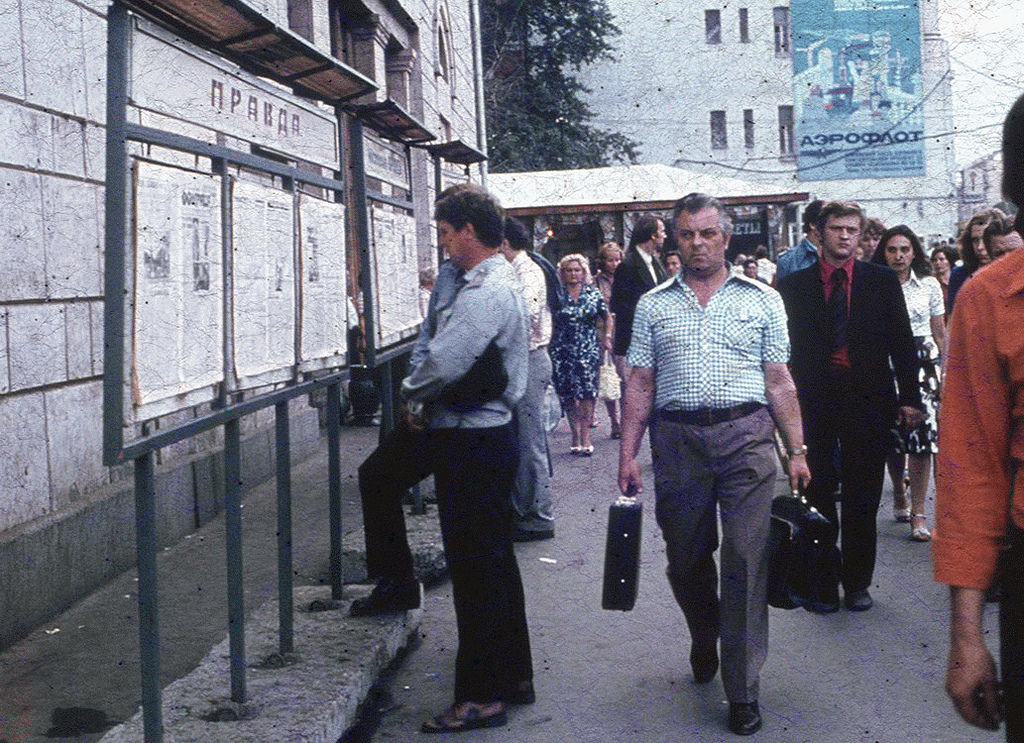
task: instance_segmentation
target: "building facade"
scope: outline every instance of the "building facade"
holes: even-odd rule
[[[134,563],[132,465],[105,466],[103,456],[104,298],[108,0],[0,0],[0,115],[5,133],[0,143],[0,367],[0,473],[0,648]],[[370,82],[359,96],[336,104],[307,100],[298,83],[265,80],[260,70],[247,69],[244,53],[224,61],[224,70],[235,70],[259,88],[336,122],[338,168],[318,170],[347,184],[338,198],[349,231],[324,249],[344,254],[350,296],[371,285],[360,241],[354,184],[364,180],[370,203],[403,215],[414,251],[413,270],[437,264],[430,212],[437,189],[455,181],[481,177],[482,121],[475,50],[475,0],[248,0],[245,18],[329,71]],[[223,440],[217,430],[159,450],[160,542],[171,543],[216,514],[224,493],[216,457]],[[128,121],[303,168],[303,161],[229,127],[129,101]],[[159,29],[166,18],[169,49],[205,58],[217,53],[203,48],[214,29],[177,23],[189,12],[211,19],[234,19],[231,3],[215,1],[131,0],[128,9]],[[242,418],[246,483],[253,484],[271,475],[272,409]],[[318,436],[317,411],[304,399],[291,401],[294,456],[312,452]],[[204,159],[141,144],[130,152],[175,166],[201,168]],[[292,119],[268,103],[245,103],[239,93],[238,106],[258,107],[249,117],[286,133]],[[185,406],[162,419],[136,421],[135,433],[196,416],[200,409]],[[234,110],[234,91],[216,81],[202,93]],[[366,164],[358,179],[352,175],[357,145]],[[365,141],[353,142],[350,123],[363,122]],[[162,75],[169,92],[176,86],[174,69]],[[284,188],[280,179],[267,178],[257,186]]]
[[[782,0],[745,0],[735,5],[666,2],[643,10],[624,0],[607,1],[623,34],[616,40],[617,60],[599,62],[584,71],[582,80],[591,90],[589,102],[597,117],[594,124],[627,135],[640,143],[641,162],[673,165],[682,168],[777,184],[780,191],[805,190],[814,198],[855,199],[887,224],[906,223],[923,234],[949,234],[956,222],[956,168],[952,145],[951,80],[947,47],[938,30],[938,0],[920,0],[920,77],[905,82],[923,101],[924,173],[915,176],[816,180],[811,172],[797,172],[798,116],[794,70],[838,60],[819,58],[819,48],[795,48],[790,5]],[[877,33],[867,43],[879,43],[885,34]],[[800,0],[805,7],[815,0]]]

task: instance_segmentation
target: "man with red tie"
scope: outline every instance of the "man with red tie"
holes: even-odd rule
[[[874,604],[869,592],[875,562],[877,538],[876,520],[892,426],[914,427],[922,417],[915,346],[898,277],[889,267],[854,260],[864,216],[859,206],[851,202],[826,202],[818,216],[817,227],[822,239],[819,262],[787,276],[777,285],[786,307],[792,351],[791,362],[803,418],[808,464],[813,478],[806,492],[809,502],[840,528],[842,567],[809,609],[820,614],[839,610],[839,582],[844,588],[846,608],[852,611],[868,610]],[[841,487],[841,515],[837,509],[835,491]]]

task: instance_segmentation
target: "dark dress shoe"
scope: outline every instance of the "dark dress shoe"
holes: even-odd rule
[[[710,682],[715,676],[719,667],[719,660],[716,647],[713,645],[705,648],[697,646],[691,647],[690,661],[695,683],[700,684],[704,684]]]
[[[738,735],[750,735],[758,731],[763,726],[757,702],[749,703],[730,703],[728,727],[730,731]]]
[[[554,538],[555,534],[554,529],[536,530],[525,529],[517,527],[513,530],[512,541],[520,543],[525,542],[545,540]]]
[[[420,583],[416,579],[398,580],[387,578],[381,578],[378,582],[371,593],[366,597],[355,599],[351,604],[349,614],[354,617],[368,616],[405,611],[419,608],[421,597]]]
[[[866,588],[861,590],[855,591],[846,594],[845,599],[846,608],[850,611],[865,611],[873,607],[873,600]]]
[[[808,611],[817,614],[828,614],[837,612],[840,607],[838,596],[834,601],[810,601],[803,607]]]

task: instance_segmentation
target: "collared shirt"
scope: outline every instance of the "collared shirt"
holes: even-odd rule
[[[523,251],[517,251],[511,263],[519,282],[530,317],[530,351],[535,350],[550,343],[552,328],[552,317],[547,301],[547,287],[543,270]]]
[[[730,276],[703,308],[694,292],[683,280],[685,270],[646,293],[638,302],[627,361],[631,365],[654,369],[656,385],[654,410],[694,410],[702,408],[723,408],[749,402],[766,403],[763,362],[786,363],[790,350],[785,309],[779,294],[762,282],[742,276]]]
[[[837,270],[845,273],[847,315],[851,307],[853,271],[855,261],[852,257],[839,267],[835,267],[825,261],[819,262],[820,273],[826,304],[830,299],[833,289],[833,275]],[[851,368],[848,345],[844,345],[833,352],[832,361],[834,365],[846,368]]]
[[[940,437],[936,504],[937,524],[933,546],[935,580],[955,586],[982,589],[990,585],[1010,517],[1018,527],[1024,526],[1024,331],[1024,252],[1016,251],[979,270],[962,289],[951,317],[940,419]],[[1015,465],[1016,477],[1010,478]]]
[[[410,355],[409,364],[410,372],[418,366],[426,356],[428,345],[436,330],[436,317],[438,313],[448,308],[452,303],[459,288],[459,280],[462,275],[462,270],[449,260],[445,260],[439,265],[434,287],[431,292],[427,307],[427,313],[422,322],[418,336]]]
[[[929,276],[919,277],[911,270],[909,279],[901,285],[908,311],[912,332],[915,337],[931,337],[931,317],[942,317],[945,313],[941,286],[935,277]]]
[[[503,425],[511,420],[511,410],[524,393],[528,374],[528,315],[513,267],[501,254],[495,254],[464,273],[458,283],[457,292],[448,306],[431,311],[437,329],[427,345],[425,357],[402,382],[402,394],[404,399],[425,402],[430,428],[479,428]],[[467,412],[457,412],[437,399],[447,386],[462,379],[493,340],[501,354],[508,382],[504,395]]]
[[[818,250],[805,236],[796,246],[782,253],[777,260],[775,278],[776,283],[786,276],[810,266],[818,261]]]

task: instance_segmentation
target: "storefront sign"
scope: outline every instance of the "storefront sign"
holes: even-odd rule
[[[138,25],[133,34],[129,94],[131,103],[143,109],[201,126],[289,155],[338,170],[340,166],[337,123],[333,115],[290,93],[243,71],[138,18]]]

